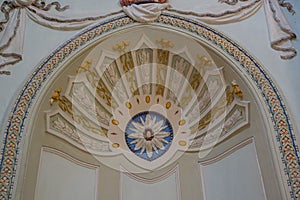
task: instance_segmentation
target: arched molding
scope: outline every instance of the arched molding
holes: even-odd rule
[[[219,155],[214,157],[207,160],[197,162],[202,166],[207,166],[215,163],[225,158],[242,148],[250,144],[254,143],[254,138],[250,138],[246,140],[245,140],[231,148]]]
[[[266,125],[270,130],[271,147],[274,151],[274,158],[278,158],[277,167],[286,181],[284,184],[292,200],[300,198],[300,190],[297,186],[299,183],[299,151],[293,131],[292,125],[283,99],[276,85],[272,80],[269,74],[259,62],[230,38],[207,26],[198,22],[191,20],[172,14],[164,13],[151,25],[179,31],[199,39],[209,46],[222,54],[224,58],[230,60],[245,82],[249,84],[253,93],[258,97],[255,97],[265,102],[260,105],[264,114]],[[89,27],[61,45],[50,55],[41,62],[24,85],[12,106],[11,111],[7,119],[7,124],[4,130],[4,135],[1,147],[0,181],[4,183],[0,191],[0,198],[5,199],[13,199],[13,195],[15,188],[18,175],[22,174],[20,166],[25,157],[24,149],[26,149],[25,138],[29,138],[30,129],[32,122],[28,116],[35,112],[35,105],[38,105],[41,96],[45,93],[45,89],[58,75],[65,63],[84,49],[106,36],[116,31],[140,25],[127,17],[123,15],[113,18],[107,19]]]
[[[133,173],[130,172],[123,167],[121,170],[122,176],[126,175],[127,176],[132,179],[136,181],[148,184],[158,183],[174,174],[176,174],[176,178],[179,178],[179,166],[177,165],[172,168],[171,168],[162,174],[153,178],[146,178],[137,174]],[[178,183],[179,185],[179,180]]]

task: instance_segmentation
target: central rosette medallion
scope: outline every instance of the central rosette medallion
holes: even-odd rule
[[[159,157],[165,153],[168,149],[172,142],[173,138],[173,129],[169,121],[162,115],[156,112],[148,111],[142,112],[136,115],[129,121],[125,130],[125,139],[128,146],[131,151],[140,157],[147,160],[153,160]]]
[[[132,164],[133,162],[144,169],[157,169],[173,159],[175,159],[183,153],[188,148],[188,144],[187,136],[190,130],[186,121],[183,117],[181,108],[176,104],[161,96],[155,95],[136,95],[129,99],[115,110],[113,117],[110,121],[109,131],[107,135],[110,141],[110,149],[117,154],[123,154]]]

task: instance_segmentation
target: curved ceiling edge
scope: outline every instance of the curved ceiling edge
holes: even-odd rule
[[[240,67],[243,71],[255,84],[261,93],[266,105],[268,106],[271,117],[269,120],[273,122],[274,128],[274,133],[273,137],[277,139],[286,175],[292,199],[299,199],[300,188],[296,186],[299,184],[299,151],[294,137],[291,123],[289,119],[287,110],[277,88],[264,68],[247,52],[237,44],[227,37],[213,29],[203,24],[174,15],[164,13],[154,23],[154,24],[185,31],[224,51],[227,55],[238,62]],[[0,179],[0,183],[5,183],[0,190],[0,199],[12,199],[12,194],[15,184],[15,178],[17,174],[17,168],[19,157],[20,143],[27,120],[27,117],[30,112],[29,108],[33,104],[35,96],[38,96],[47,79],[51,77],[55,71],[59,69],[63,62],[81,49],[91,44],[98,39],[117,30],[138,24],[131,19],[125,16],[119,16],[119,17],[108,19],[86,29],[62,45],[41,63],[23,87],[16,100],[11,110],[4,133],[4,137],[1,150]]]

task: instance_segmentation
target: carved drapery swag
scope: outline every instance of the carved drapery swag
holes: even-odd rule
[[[264,4],[270,39],[271,47],[279,52],[282,59],[292,59],[297,53],[293,46],[292,42],[296,37],[295,33],[293,32],[286,19],[281,8],[285,7],[289,12],[294,13],[292,5],[282,0],[219,0],[220,6],[213,6],[209,8],[205,12],[185,11],[174,8],[164,0],[121,0],[120,5],[123,9],[101,16],[89,16],[81,18],[70,18],[67,16],[61,16],[48,12],[51,8],[61,12],[69,8],[66,6],[61,6],[59,2],[55,2],[47,3],[43,0],[11,0],[2,2],[1,8],[4,18],[0,23],[0,29],[3,33],[0,43],[0,74],[10,75],[10,72],[5,70],[6,66],[14,64],[22,60],[26,16],[40,25],[53,29],[66,31],[71,30],[79,30],[103,18],[124,12],[133,19],[139,22],[151,22],[158,18],[163,10],[194,18],[197,20],[210,24],[222,24],[231,23],[243,20],[252,15]]]
[[[3,70],[6,66],[14,64],[22,60],[23,49],[23,45],[25,29],[25,21],[27,16],[32,20],[37,23],[43,26],[53,29],[66,31],[73,30],[78,30],[83,28],[103,18],[121,13],[122,13],[122,10],[110,13],[106,15],[100,16],[90,16],[82,18],[70,18],[66,16],[62,16],[58,15],[48,12],[51,8],[61,12],[69,8],[66,6],[61,6],[59,2],[52,2],[47,4],[44,0],[11,0],[9,1],[4,1],[1,6],[1,11],[4,15],[4,20],[0,21],[0,31],[4,31],[2,37],[0,41],[0,74],[4,74],[8,75],[11,73],[9,71]]]

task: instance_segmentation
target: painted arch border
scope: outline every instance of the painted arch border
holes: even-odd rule
[[[188,19],[169,13],[164,13],[152,24],[162,25],[166,27],[177,28],[182,30],[200,39],[205,41],[212,46],[222,50],[229,57],[239,63],[238,67],[242,69],[254,83],[259,91],[260,91],[266,105],[267,105],[274,128],[274,137],[277,142],[284,168],[284,170],[292,199],[298,199],[300,194],[300,188],[296,186],[300,183],[300,172],[299,149],[296,143],[296,139],[293,133],[292,125],[288,117],[288,113],[279,91],[264,68],[246,51],[228,37],[205,25],[199,22]],[[0,178],[0,199],[12,199],[15,182],[16,178],[18,162],[20,159],[20,146],[27,117],[30,112],[30,108],[39,92],[46,81],[65,60],[71,58],[75,53],[104,36],[117,29],[124,28],[138,24],[124,14],[98,23],[90,27],[79,33],[59,47],[50,55],[41,62],[24,85],[11,109],[4,132],[4,137],[1,145]]]

